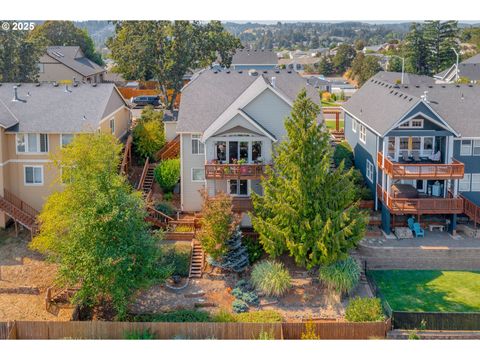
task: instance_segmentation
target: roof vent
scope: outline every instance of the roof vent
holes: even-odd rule
[[[40,87],[41,85],[41,83],[39,82],[35,84],[36,87]]]
[[[216,74],[219,72],[216,70],[214,70],[213,73]]]
[[[27,91],[27,96],[30,97],[31,96],[30,91]]]
[[[291,74],[292,72],[292,70],[287,70],[287,73]]]
[[[280,70],[279,69],[275,69],[275,73],[278,73],[276,74],[280,73]]]
[[[420,88],[420,86],[419,85],[415,85],[416,88]]]
[[[231,71],[230,70],[226,70],[226,73],[229,74],[230,74]]]
[[[460,85],[458,84],[455,85],[457,86],[455,87],[460,88]]]
[[[421,99],[426,102],[428,103],[428,98],[427,94],[428,96],[428,91],[424,91],[424,93],[425,94],[421,95]]]
[[[66,93],[70,93],[71,91],[68,86],[68,83],[65,83],[65,87],[64,92]]]
[[[275,89],[276,85],[276,77],[272,77],[271,79],[271,83],[272,87],[274,87]]]
[[[96,81],[95,83],[92,83],[92,87],[96,87],[97,85]]]
[[[433,86],[431,85],[429,85],[428,88],[433,88]]]
[[[54,87],[58,87],[59,84],[55,81],[52,83]]]
[[[468,84],[468,87],[473,87],[473,85],[472,84]]]
[[[462,92],[461,97],[462,102],[464,99],[464,95]]]
[[[269,72],[266,70],[264,70],[263,73],[266,74]]]
[[[13,88],[14,92],[14,96],[12,100],[13,102],[17,102],[19,101],[18,94],[18,86],[14,86]]]
[[[241,74],[244,72],[241,70],[239,70],[238,73]]]
[[[251,69],[248,71],[248,75],[253,76],[257,76],[258,74],[258,73],[255,69]]]

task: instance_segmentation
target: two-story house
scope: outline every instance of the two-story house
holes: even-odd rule
[[[271,50],[242,49],[237,49],[235,53],[232,58],[232,62],[230,68],[232,70],[245,70],[256,69],[257,71],[264,70],[272,70],[278,67],[278,59],[276,53]]]
[[[203,201],[200,191],[206,189],[211,197],[221,191],[230,194],[233,198],[234,210],[241,212],[251,210],[251,201],[250,196],[251,192],[261,193],[260,179],[265,169],[271,162],[274,145],[283,139],[286,133],[283,120],[290,114],[293,102],[302,88],[306,88],[309,97],[319,105],[320,101],[318,91],[295,72],[281,70],[247,71],[226,71],[204,70],[183,88],[176,132],[180,136],[181,170],[181,209],[186,212],[196,212],[201,210]]]
[[[387,234],[392,230],[396,216],[437,216],[444,217],[451,231],[455,230],[458,213],[473,216],[464,206],[468,203],[475,207],[480,206],[480,128],[478,119],[480,112],[480,87],[471,85],[444,84],[429,84],[424,77],[409,75],[409,84],[397,84],[389,80],[399,75],[380,72],[365,83],[343,106],[345,113],[345,137],[354,150],[355,166],[361,170],[377,201],[377,207],[382,209],[382,227]]]
[[[127,134],[131,120],[130,110],[121,95],[113,84],[104,84],[90,85],[77,83],[73,86],[63,86],[41,83],[27,83],[23,84],[1,83],[0,88],[0,226],[4,227],[10,217],[19,216],[19,222],[27,220],[21,218],[26,214],[34,218],[37,211],[41,210],[47,196],[54,191],[61,189],[61,184],[54,183],[60,170],[53,166],[50,155],[70,142],[75,134],[100,131],[113,134],[120,139]]]
[[[41,82],[49,82],[72,81],[74,78],[78,81],[90,83],[96,83],[103,82],[106,73],[106,69],[87,58],[79,46],[49,46],[46,50],[45,54],[41,56],[38,64],[39,72],[39,76],[38,80]]]

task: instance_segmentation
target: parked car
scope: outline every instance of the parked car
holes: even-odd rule
[[[160,98],[159,96],[150,95],[148,96],[141,96],[133,97],[132,96],[131,101],[135,108],[136,107],[142,107],[147,105],[151,105],[155,107],[157,107],[161,105]]]

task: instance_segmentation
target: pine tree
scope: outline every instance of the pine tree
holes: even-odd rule
[[[240,272],[244,271],[249,264],[248,252],[246,248],[242,243],[242,233],[238,225],[232,235],[225,243],[226,252],[216,261],[209,257],[209,261],[211,265],[216,266],[229,271]]]
[[[427,50],[422,26],[419,24],[413,23],[409,32],[406,37],[406,44],[405,48],[406,54],[406,71],[417,74],[428,74],[427,55]]]
[[[336,169],[331,169],[330,165],[333,150],[329,142],[329,135],[325,128],[318,125],[319,107],[306,95],[306,91],[302,90],[295,101],[291,114],[285,121],[287,139],[279,144],[273,155],[273,167],[267,170],[267,175],[262,181],[263,195],[252,194],[254,209],[252,220],[253,227],[259,234],[261,243],[268,254],[275,257],[287,252],[292,256],[297,264],[308,268],[333,262],[344,258],[363,236],[366,224],[366,216],[358,208],[355,198],[355,190],[350,171],[345,172],[343,163]]]

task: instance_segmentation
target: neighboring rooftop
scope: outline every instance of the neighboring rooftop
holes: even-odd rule
[[[478,118],[480,111],[480,86],[453,84],[427,84],[423,83],[398,85],[393,84],[382,79],[382,72],[369,79],[343,106],[345,110],[362,121],[377,132],[382,135],[417,104],[423,101],[431,108],[460,135],[476,137],[480,135],[480,128]],[[426,94],[426,100],[421,99]]]
[[[459,77],[465,77],[472,81],[476,81],[480,80],[480,54],[476,54],[478,55],[473,56],[459,63]],[[450,79],[454,79],[456,72],[456,66],[454,63],[451,67],[435,75],[435,78],[446,81],[450,81]]]
[[[107,71],[102,67],[89,59],[85,57],[79,46],[49,46],[47,49],[47,54],[58,61],[82,75],[86,77]]]
[[[428,85],[435,84],[435,79],[429,76],[412,74],[408,73],[404,73],[403,85],[422,85],[420,84]],[[402,76],[402,72],[395,72],[383,71],[376,74],[375,77],[376,79],[391,83],[393,85],[401,83]]]
[[[307,81],[295,72],[283,70],[271,70],[257,71],[254,76],[248,71],[219,71],[206,69],[198,74],[183,88],[178,119],[177,132],[203,132],[238,98],[260,77],[268,84],[272,85],[277,91],[288,99],[293,102],[302,88],[306,88],[308,96],[319,105],[320,101],[318,90],[307,84]],[[275,78],[273,86],[271,78]]]
[[[22,132],[67,133],[86,132],[95,131],[98,127],[101,120],[120,107],[126,105],[113,84],[104,83],[95,85],[96,86],[78,83],[76,87],[61,85],[25,83],[24,84],[0,83],[0,125],[9,131]],[[17,101],[13,101],[15,94],[14,89],[17,85]]]
[[[234,55],[232,61],[232,65],[277,65],[278,59],[276,53],[271,50],[258,50],[238,49]]]

